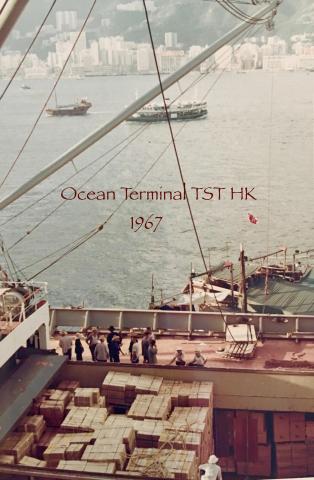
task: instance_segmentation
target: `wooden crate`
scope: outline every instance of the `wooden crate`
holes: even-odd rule
[[[158,448],[168,448],[170,447],[179,450],[188,450],[195,451],[197,457],[201,459],[202,443],[202,437],[201,433],[189,432],[180,432],[174,431],[164,430],[160,435],[158,442]]]
[[[76,432],[92,432],[100,429],[104,426],[108,413],[106,408],[92,407],[75,407],[71,409],[64,420],[61,425],[61,430],[69,432],[71,431]]]
[[[99,404],[100,396],[100,392],[98,388],[77,388],[74,393],[74,405],[77,406],[98,406]]]
[[[300,475],[301,476],[306,476],[308,468],[307,452],[306,443],[288,443],[284,444],[278,443],[276,446],[276,454],[277,474],[281,477],[289,471],[291,472],[290,476]]]
[[[52,427],[56,427],[60,426],[64,419],[65,413],[65,407],[63,401],[58,401],[47,399],[49,400],[44,400],[40,402],[39,412],[44,418],[47,425]]]
[[[24,456],[29,454],[34,443],[34,433],[18,432],[13,432],[6,437],[0,444],[0,454],[9,455],[14,456],[15,462],[19,462]]]
[[[133,472],[141,473],[143,477],[147,476],[161,478],[165,480],[171,479],[190,480],[195,480],[197,477],[197,461],[195,452],[183,450],[174,450],[164,449],[162,450],[149,448],[147,449],[135,449],[130,459],[126,470],[133,474]]]
[[[46,462],[43,461],[33,457],[28,456],[25,456],[20,460],[19,464],[26,466],[33,467],[44,468],[47,466]]]
[[[0,457],[0,464],[7,464],[11,465],[15,463],[15,457],[13,455],[9,455],[1,454]]]
[[[241,475],[262,476],[268,477],[271,476],[271,446],[259,445],[258,448],[258,452],[257,459],[251,462],[240,462],[236,461],[236,472]]]
[[[116,466],[114,462],[98,463],[92,463],[84,461],[60,461],[56,469],[63,470],[71,470],[81,472],[91,473],[95,473],[114,474],[116,471]]]
[[[120,443],[114,443],[109,444],[96,444],[87,446],[82,456],[82,460],[84,461],[96,463],[101,462],[101,463],[114,462],[117,468],[123,470],[127,459],[127,455],[125,445]]]
[[[190,383],[172,380],[163,380],[159,393],[160,394],[170,395],[172,408],[179,406],[185,407],[192,406],[196,406],[205,407],[212,406],[213,400],[213,384],[210,382],[192,382]]]
[[[212,422],[212,410],[207,407],[175,407],[169,418],[168,427],[167,425],[166,430],[181,432],[201,433],[201,446],[200,459],[201,463],[206,462],[213,449]]]
[[[65,450],[65,460],[80,460],[85,449],[86,445],[85,445],[82,443],[74,443],[69,445],[68,445]]]
[[[219,464],[222,470],[222,472],[231,473],[236,472],[236,467],[235,460],[234,456],[224,457],[219,456]]]
[[[100,444],[105,439],[110,442],[114,441],[118,441],[126,446],[126,450],[128,454],[133,452],[136,445],[136,436],[135,431],[133,427],[129,427],[109,428],[106,426],[97,432],[97,437],[94,444]]]
[[[289,413],[274,413],[273,416],[274,435],[274,439],[275,443],[285,443],[290,442],[290,417]]]
[[[62,390],[67,390],[73,393],[74,393],[75,390],[80,387],[80,385],[79,381],[73,380],[63,380],[58,384],[57,389]]]
[[[144,419],[144,421],[134,421],[134,427],[136,434],[136,446],[140,448],[157,448],[158,446],[160,436],[167,426],[169,425],[167,421]]]
[[[306,421],[305,426],[305,432],[306,440],[314,440],[314,421]]]
[[[101,390],[101,394],[105,396],[108,405],[131,405],[135,399],[137,394],[146,394],[157,395],[160,389],[162,382],[162,378],[148,375],[141,375],[137,376],[121,372],[108,372],[102,384]]]
[[[142,420],[146,418],[151,419],[166,420],[170,412],[171,406],[171,401],[169,396],[161,395],[156,396],[152,395],[145,395],[139,394],[136,398],[132,404],[126,416],[136,419]]]
[[[42,415],[33,415],[31,416],[27,416],[22,419],[18,425],[19,426],[15,429],[18,431],[31,432],[35,435],[34,436],[36,443],[40,439],[46,428],[46,424],[44,420],[44,416]]]

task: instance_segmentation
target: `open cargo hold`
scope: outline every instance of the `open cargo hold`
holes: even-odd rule
[[[55,388],[47,388],[34,400],[30,411],[31,415],[24,417],[16,427],[16,431],[9,435],[0,445],[0,453],[4,463],[15,464],[42,469],[46,468],[85,473],[120,474],[169,479],[196,480],[199,462],[205,462],[212,452],[213,386],[211,382],[197,382],[189,383],[166,381],[161,377],[146,375],[131,375],[119,372],[109,372],[104,379],[100,388],[82,388],[77,380],[63,381]],[[124,413],[113,413],[116,407],[123,409]]]
[[[314,474],[314,414],[309,408],[310,413],[261,411],[244,409],[215,409],[215,429],[211,426],[213,413],[213,383],[207,380],[215,377],[210,370],[192,370],[161,367],[157,374],[157,369],[131,368],[92,364],[80,365],[71,363],[61,369],[59,375],[46,390],[40,392],[29,407],[28,416],[21,419],[1,445],[0,459],[4,469],[16,468],[15,473],[27,468],[41,471],[43,479],[46,467],[68,475],[74,470],[87,478],[91,475],[114,475],[118,478],[142,477],[155,478],[161,473],[155,459],[157,451],[179,452],[172,458],[178,470],[170,468],[161,474],[166,478],[193,478],[193,455],[197,460],[197,464],[205,462],[214,447],[223,471],[236,475],[263,477],[289,477],[310,475]],[[142,399],[154,407],[151,415],[138,410]],[[184,452],[190,460],[181,469],[180,462],[183,458],[180,452]],[[219,404],[222,384],[216,390],[215,402]],[[145,449],[145,454],[135,456],[134,452],[141,453],[141,449]],[[128,413],[133,411],[138,412],[133,419]],[[152,471],[143,474],[150,464]],[[188,382],[191,377],[200,381]],[[138,464],[139,471],[131,470]],[[160,415],[161,405],[166,409]],[[230,387],[225,381],[222,388]],[[154,375],[147,375],[147,371],[152,371]]]

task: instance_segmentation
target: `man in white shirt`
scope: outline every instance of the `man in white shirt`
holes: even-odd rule
[[[109,349],[107,345],[104,341],[105,340],[104,337],[101,337],[99,343],[97,343],[94,352],[96,361],[105,362],[107,362],[109,355]]]
[[[68,356],[69,360],[71,360],[72,352],[72,338],[70,335],[63,331],[61,334],[61,337],[59,341],[59,346],[60,346],[62,350],[62,354]]]
[[[199,466],[199,470],[200,470],[205,473],[201,473],[201,480],[222,480],[222,478],[221,467],[217,465],[218,460],[219,460],[215,455],[211,455],[208,460],[208,463]]]
[[[192,361],[187,365],[192,366],[204,366],[207,360],[201,353],[199,349],[195,350],[195,355]]]

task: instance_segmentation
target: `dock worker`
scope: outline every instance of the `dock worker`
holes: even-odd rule
[[[121,347],[121,339],[119,335],[117,334],[114,336],[113,336],[110,347],[109,352],[113,362],[116,363],[120,363],[120,351],[122,354]]]
[[[201,471],[201,480],[222,480],[222,478],[221,467],[216,463],[220,460],[214,455],[210,455],[209,459],[207,464],[203,464],[199,466],[199,470]]]
[[[100,337],[100,342],[96,344],[95,350],[94,352],[96,361],[101,362],[107,362],[109,355],[109,350],[107,345],[104,340],[106,339],[104,337]]]
[[[59,346],[60,346],[62,350],[62,354],[68,356],[69,360],[71,360],[72,354],[72,337],[64,331],[62,332],[61,333],[61,337],[59,341]]]
[[[195,355],[193,359],[188,365],[191,366],[204,366],[207,360],[201,353],[202,352],[198,349],[195,350]]]
[[[83,359],[82,355],[84,351],[84,348],[81,341],[82,340],[82,336],[78,333],[76,335],[75,344],[75,348],[76,360],[78,361],[82,361]]]
[[[112,343],[113,337],[116,337],[114,336],[118,335],[116,331],[114,326],[110,326],[109,328],[109,332],[107,336],[107,343],[109,351],[110,361],[111,362],[115,361],[114,360],[113,357],[113,350],[115,350]]]
[[[89,346],[93,362],[94,361],[96,361],[95,356],[95,348],[99,341],[98,332],[96,328],[93,328],[91,332],[88,336],[86,340],[86,341]]]
[[[177,347],[175,356],[173,358],[169,364],[167,365],[170,365],[175,362],[176,365],[179,366],[185,366],[186,364],[185,360],[184,359],[184,355],[183,351],[181,347]]]
[[[130,355],[131,359],[131,363],[135,363],[133,364],[139,363],[140,353],[140,348],[137,337],[133,336],[132,338],[133,340]],[[131,342],[130,345],[131,347]]]

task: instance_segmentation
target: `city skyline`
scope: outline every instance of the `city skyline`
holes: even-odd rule
[[[67,66],[64,76],[83,75],[146,74],[155,73],[155,66],[151,44],[147,41],[139,42],[127,40],[124,35],[107,35],[101,34],[106,28],[106,19],[102,18],[98,31],[89,26],[81,33]],[[218,68],[234,70],[264,69],[281,70],[314,69],[314,34],[300,32],[292,35],[288,41],[273,32],[273,35],[266,31],[262,35],[246,37],[234,45],[227,45],[210,60],[201,65],[200,70],[205,71],[214,64]],[[43,27],[37,47],[28,54],[20,70],[20,76],[43,78],[61,70],[78,35],[81,21],[78,10],[57,10]],[[209,44],[198,44],[184,45],[178,31],[163,31],[162,41],[156,42],[156,54],[160,70],[163,74],[172,73],[194,56],[200,53]],[[10,75],[22,59],[23,50],[9,48],[10,42],[0,54],[0,73],[1,77]],[[16,42],[25,38],[32,38],[34,31],[25,32],[24,37],[17,27],[13,32],[12,37]],[[150,2],[150,10],[154,10],[154,2]]]

